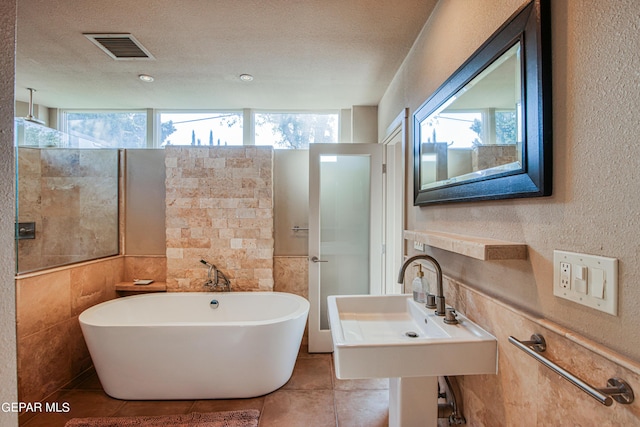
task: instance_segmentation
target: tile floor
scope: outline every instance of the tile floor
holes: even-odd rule
[[[67,402],[71,410],[66,413],[51,413],[25,414],[20,417],[20,427],[62,427],[69,419],[77,417],[157,415],[167,415],[194,412],[210,412],[243,409],[261,409],[259,427],[382,427],[388,425],[388,380],[340,380],[334,377],[332,354],[310,354],[303,348],[299,354],[291,379],[281,388],[267,395],[249,399],[178,401],[125,401],[112,398],[105,394],[95,372],[87,373],[48,398],[47,402]]]

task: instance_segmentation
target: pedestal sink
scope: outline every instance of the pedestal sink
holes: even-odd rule
[[[336,376],[341,379],[390,378],[389,425],[393,427],[437,426],[437,377],[447,375],[497,374],[497,339],[459,313],[457,325],[444,324],[443,317],[435,315],[432,310],[412,300],[411,295],[378,295],[328,296],[328,313],[333,342]]]

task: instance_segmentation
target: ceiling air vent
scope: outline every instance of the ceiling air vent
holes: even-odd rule
[[[155,59],[146,48],[145,48],[130,34],[92,34],[84,33],[84,36],[115,60],[130,60]]]

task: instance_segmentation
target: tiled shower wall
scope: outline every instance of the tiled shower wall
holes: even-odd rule
[[[118,254],[118,150],[60,149],[20,148],[18,150],[18,214],[20,222],[34,222],[36,226],[36,239],[18,240],[18,267],[20,272],[30,271]]]
[[[204,259],[218,267],[232,282],[234,290],[273,290],[273,252],[274,242],[272,172],[273,166],[273,149],[269,147],[167,147],[165,154],[166,176],[167,287],[169,291],[202,291],[208,269],[198,261]]]

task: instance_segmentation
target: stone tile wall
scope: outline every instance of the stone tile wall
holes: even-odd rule
[[[274,291],[290,293],[298,295],[308,299],[308,267],[309,261],[307,256],[274,256]],[[303,334],[302,345],[307,345],[308,341],[308,323]]]
[[[518,157],[517,146],[514,144],[489,144],[475,146],[472,152],[472,170],[475,171],[482,170],[518,161]]]
[[[137,279],[151,279],[158,282],[166,282],[166,258],[163,256],[135,256],[125,255],[124,271],[123,276],[123,281],[127,282]]]
[[[93,364],[91,360],[80,327],[78,316],[87,308],[116,297],[115,284],[123,280],[124,262],[122,256],[117,256],[74,266],[51,269],[45,272],[27,275],[16,279],[18,368],[18,392],[20,401],[29,402],[37,402],[69,382]]]
[[[208,269],[198,261],[204,259],[218,267],[231,281],[234,290],[273,290],[273,250],[274,244],[272,170],[274,150],[270,147],[167,147],[165,155],[166,179],[167,288],[171,291],[202,291]]]
[[[118,154],[117,150],[41,149],[20,147],[18,159],[18,214],[20,222],[36,222],[36,239],[18,240],[18,265],[20,273],[118,254]]]
[[[621,356],[605,347],[548,320],[539,318],[446,277],[444,285],[448,303],[495,336],[498,341],[498,375],[459,376],[459,382],[462,392],[467,426],[518,427],[557,426],[565,425],[580,426],[629,426],[640,425],[640,406],[636,403],[625,405],[614,402],[611,407],[606,407],[507,341],[510,335],[521,340],[527,340],[536,332],[544,336],[547,343],[546,357],[598,389],[606,387],[607,379],[618,376],[628,382],[637,396],[640,389],[640,364]],[[432,271],[427,271],[430,280],[435,284],[435,276]]]
[[[16,279],[18,365],[18,392],[20,400],[26,402],[37,402],[69,382],[92,365],[77,317],[86,309],[102,302],[116,298],[115,284],[122,281],[129,281],[136,277],[151,278],[158,281],[165,281],[165,257],[118,256],[21,276]]]

